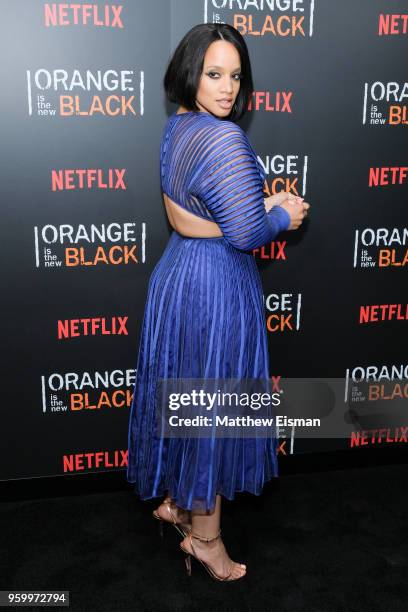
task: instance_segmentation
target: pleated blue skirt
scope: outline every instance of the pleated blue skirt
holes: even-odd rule
[[[244,491],[260,496],[265,482],[278,475],[277,440],[275,436],[259,438],[166,438],[161,436],[157,424],[156,385],[159,378],[254,378],[269,379],[269,361],[261,279],[252,253],[236,250],[223,237],[209,238],[187,238],[173,231],[162,256],[154,268],[149,281],[136,366],[136,378],[129,422],[127,482],[135,484],[134,492],[144,500],[169,494],[179,507],[189,510],[213,511],[217,493],[232,501],[236,492]]]

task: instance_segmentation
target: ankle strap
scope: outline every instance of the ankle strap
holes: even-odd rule
[[[221,533],[221,529],[219,529],[219,531],[217,535],[211,538],[205,537],[207,536],[202,536],[198,534],[194,534],[192,531],[190,532],[191,536],[192,537],[205,542],[210,542],[217,539],[220,535]]]

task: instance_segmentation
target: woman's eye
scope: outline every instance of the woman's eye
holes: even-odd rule
[[[216,77],[213,75],[219,75],[219,73],[211,71],[206,74],[212,78],[218,78],[218,76]],[[242,74],[238,73],[234,75],[234,79],[236,80],[240,80],[242,78]]]

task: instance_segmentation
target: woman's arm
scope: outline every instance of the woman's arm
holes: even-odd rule
[[[200,151],[198,162],[198,170],[194,173],[189,192],[200,199],[206,206],[228,242],[237,249],[246,250],[257,248],[273,240],[279,232],[288,229],[291,219],[289,213],[279,205],[275,205],[270,211],[266,212],[264,199],[263,184],[255,157],[245,133],[238,125],[228,120],[210,124],[203,132],[199,143]]]

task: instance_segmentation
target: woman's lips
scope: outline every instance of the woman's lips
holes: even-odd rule
[[[231,108],[232,106],[232,100],[228,101],[229,100],[217,100],[217,102],[222,108],[227,109]]]

